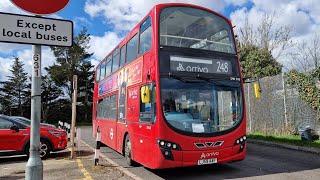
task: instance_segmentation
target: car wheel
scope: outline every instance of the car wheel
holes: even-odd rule
[[[124,155],[125,158],[128,165],[133,166],[134,164],[134,162],[131,157],[132,153],[131,144],[129,137],[129,135],[127,135],[125,139]]]
[[[46,159],[50,156],[51,148],[50,144],[45,140],[42,140],[41,138],[40,143],[39,154],[41,159]],[[30,154],[30,143],[28,143],[25,147],[25,152],[24,152],[29,158]]]
[[[25,153],[29,158],[30,152],[30,143],[27,143],[25,146],[24,154]]]
[[[51,148],[50,150],[50,145],[47,141],[43,140],[40,141],[40,146],[39,150],[40,158],[42,159],[46,159],[50,156]]]

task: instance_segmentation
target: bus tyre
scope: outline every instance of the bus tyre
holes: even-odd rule
[[[125,159],[128,165],[133,166],[134,164],[133,160],[131,158],[132,151],[131,146],[131,142],[128,134],[125,139],[125,143],[124,154]]]
[[[30,142],[29,142],[25,145],[24,152],[27,156],[29,159],[30,151]]]

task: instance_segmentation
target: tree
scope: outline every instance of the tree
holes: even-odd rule
[[[27,74],[24,70],[23,66],[24,64],[20,61],[18,57],[16,57],[15,56],[13,65],[11,67],[10,71],[12,74],[11,76],[7,76],[8,80],[0,83],[4,86],[1,88],[2,94],[2,98],[3,103],[7,105],[9,109],[9,113],[11,116],[13,108],[14,109],[16,109],[17,113],[17,115],[23,116],[23,106],[29,102],[28,97],[30,97],[31,96],[27,93],[30,93],[30,87],[28,83],[28,79]]]
[[[314,34],[312,38],[311,38],[309,42],[305,41],[302,41],[296,44],[296,50],[291,53],[290,54],[292,59],[291,64],[292,68],[297,70],[301,72],[308,72],[312,71],[320,66],[320,34]]]
[[[94,75],[93,68],[94,66],[90,63],[92,62],[85,62],[87,63],[83,63],[80,67],[79,78],[80,80],[78,84],[79,89],[78,92],[79,92],[78,95],[79,96],[78,101],[82,102],[84,110],[83,112],[84,114],[84,119],[87,123],[91,118],[91,115],[89,118],[89,113],[90,115],[92,114],[87,112],[91,112],[91,103],[93,98],[93,94],[92,91],[94,87]]]
[[[316,85],[320,79],[320,38],[318,34],[315,34],[312,39],[310,44],[308,44],[304,41],[297,45],[298,51],[292,54],[293,62],[293,66],[299,70],[293,69],[288,74],[288,84],[297,86],[298,91],[300,97],[312,107],[316,111],[320,112],[320,90]]]
[[[46,69],[57,86],[64,88],[67,92],[70,99],[72,98],[73,86],[72,88],[73,80],[73,75],[79,75],[81,70],[80,67],[85,63],[89,60],[87,59],[93,55],[87,52],[89,47],[88,44],[90,40],[90,36],[85,28],[74,38],[74,42],[72,47],[50,47],[56,58],[56,63]],[[81,83],[82,79],[78,79],[81,81],[78,83]]]
[[[255,46],[257,47],[273,53],[275,60],[282,56],[285,51],[292,46],[291,35],[291,27],[287,26],[276,24],[275,19],[276,15],[275,13],[271,14],[264,13],[261,20],[259,24],[255,27],[250,23],[247,15],[245,19],[245,23],[243,27],[239,28],[239,40],[241,46]]]
[[[297,88],[299,93],[299,96],[306,102],[315,110],[319,112],[320,110],[320,90],[316,86],[316,79],[318,79],[319,81],[320,75],[320,68],[316,68],[312,73],[302,73],[295,70],[291,70],[288,74],[288,81],[287,83],[291,85],[296,85]]]
[[[244,78],[261,78],[267,76],[272,76],[281,73],[282,67],[282,65],[275,60],[272,55],[271,52],[265,49],[259,49],[258,47],[249,45],[247,46],[241,46],[240,49],[240,61],[242,68]]]
[[[0,114],[9,114],[9,115],[11,114],[10,110],[11,110],[12,103],[11,103],[10,99],[8,99],[2,86],[0,89]]]
[[[90,53],[88,53],[90,36],[84,28],[74,39],[73,46],[69,48],[63,47],[53,47],[51,48],[56,58],[56,63],[46,69],[55,84],[62,90],[67,92],[69,98],[62,101],[59,100],[59,103],[55,103],[53,104],[69,103],[64,105],[64,109],[68,110],[72,108],[65,108],[71,105],[70,103],[72,98],[73,88],[73,75],[78,75],[78,87],[79,97],[78,101],[82,102],[78,106],[81,111],[78,110],[78,117],[84,117],[84,119],[80,119],[88,121],[90,119],[91,111],[92,94],[94,77],[93,76],[93,67],[90,61],[88,59],[93,55]]]
[[[47,120],[48,118],[49,110],[54,107],[54,102],[63,94],[62,90],[57,86],[56,85],[50,77],[49,75],[46,75],[42,77],[42,91],[41,95],[42,99],[42,118],[43,120]]]

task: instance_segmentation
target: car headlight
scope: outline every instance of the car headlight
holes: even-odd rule
[[[60,137],[64,135],[66,133],[62,131],[53,130],[49,130],[49,133],[54,136],[56,137]]]

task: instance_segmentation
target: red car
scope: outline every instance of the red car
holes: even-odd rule
[[[30,120],[26,119],[22,119],[21,117],[11,117],[3,115],[0,115],[0,155],[5,154],[3,155],[14,154],[24,154],[29,155],[30,141]],[[67,145],[67,134],[64,130],[56,128],[52,125],[46,124],[42,124],[40,129],[41,133],[40,153],[40,157],[44,159],[48,157],[51,151],[52,152],[61,150],[66,149]]]

